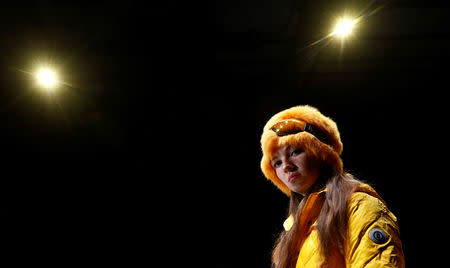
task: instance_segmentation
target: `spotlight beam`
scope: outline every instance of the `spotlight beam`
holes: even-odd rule
[[[297,51],[297,54],[307,48],[310,48],[332,37],[341,35],[342,38],[349,34],[355,25],[359,24],[359,23],[378,12],[383,8],[385,7],[385,5],[381,5],[373,10],[356,18],[356,19],[351,20],[347,19],[343,23],[341,19],[341,24],[338,24],[332,32],[321,38],[302,48]]]
[[[356,20],[342,19],[337,23],[337,24],[332,34],[340,36],[341,38],[345,38],[347,36],[351,33],[353,29],[355,24],[356,24]]]
[[[57,83],[57,79],[55,74],[52,70],[46,69],[42,69],[44,70],[39,71],[36,76],[38,80],[39,84],[40,84],[46,88],[53,88]]]

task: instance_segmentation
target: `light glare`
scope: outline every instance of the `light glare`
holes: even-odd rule
[[[342,37],[344,37],[351,33],[352,30],[355,23],[355,22],[348,19],[341,19],[337,24],[334,33]]]
[[[43,86],[47,88],[51,88],[55,86],[57,82],[56,76],[54,72],[48,69],[43,69],[37,73],[37,78],[39,83]]]

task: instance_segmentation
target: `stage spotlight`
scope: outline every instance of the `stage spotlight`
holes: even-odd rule
[[[54,71],[53,71],[49,69],[41,69],[38,73],[37,71],[36,77],[39,84],[43,87],[48,90],[55,88],[55,87],[57,84],[57,77]]]
[[[333,33],[334,34],[342,38],[344,38],[349,35],[352,31],[356,22],[356,20],[352,20],[344,18],[344,19],[339,20],[337,24]]]

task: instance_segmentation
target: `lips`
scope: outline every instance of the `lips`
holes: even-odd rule
[[[289,176],[288,181],[291,183],[295,180],[301,175],[298,174],[293,174]]]

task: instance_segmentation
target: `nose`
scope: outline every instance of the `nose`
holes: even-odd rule
[[[284,162],[283,171],[286,173],[288,173],[296,170],[297,167],[289,161],[285,161],[287,162]]]

